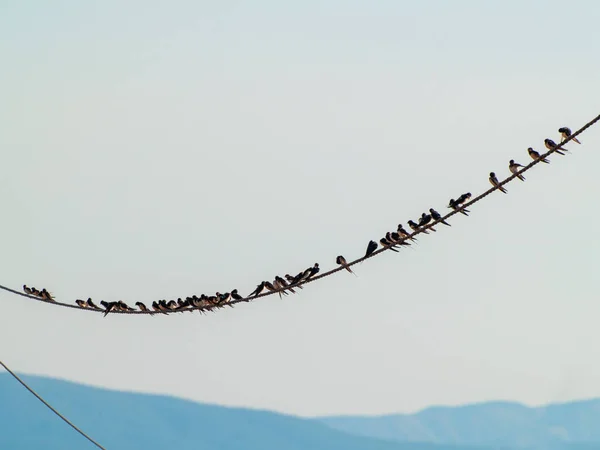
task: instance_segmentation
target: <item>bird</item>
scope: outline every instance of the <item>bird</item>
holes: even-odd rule
[[[234,300],[239,301],[244,299],[238,294],[238,289],[233,289],[231,292],[231,296]]]
[[[172,311],[178,309],[179,305],[174,301],[176,300],[170,300],[170,301],[166,303],[166,305],[167,309],[172,310]]]
[[[571,130],[567,127],[562,127],[558,129],[558,132],[562,134],[561,135],[563,139],[564,140],[568,139],[572,134]],[[573,137],[572,140],[573,141],[579,144],[581,144],[581,142],[575,137]]]
[[[365,254],[365,258],[369,256],[377,249],[378,245],[375,241],[371,240],[370,240],[368,244],[367,249]]]
[[[384,237],[385,238],[381,238],[379,242],[383,246],[381,247],[388,248],[394,252],[398,252],[398,250],[394,248],[394,244],[393,243],[389,241]]]
[[[544,140],[545,146],[550,150],[554,150],[559,154],[564,155],[566,154],[560,151],[567,151],[569,150],[559,146],[552,140],[548,138]]]
[[[525,177],[519,173],[518,173],[520,168],[523,168],[523,166],[517,163],[513,160],[511,159],[509,162],[509,168],[510,172],[516,175],[520,180],[525,181]]]
[[[123,311],[135,311],[134,309],[130,307],[124,302],[120,300],[116,303],[118,303],[118,307]]]
[[[501,186],[500,187],[499,182],[494,172],[490,172],[489,179],[490,183],[495,187],[498,187],[501,192],[506,193],[507,193],[507,190]]]
[[[424,213],[422,213],[422,215],[419,221],[418,225],[419,227],[423,227],[427,225],[431,222],[432,218],[431,215]],[[432,231],[436,232],[436,230],[431,226],[428,228]]]
[[[264,287],[268,290],[273,292],[277,290],[274,285],[270,282],[269,281],[265,281],[264,283]]]
[[[463,194],[456,200],[457,204],[461,205],[468,201],[472,196],[473,195],[469,192]]]
[[[545,163],[549,164],[551,162],[545,158],[541,158],[539,153],[532,148],[530,147],[527,149],[530,156],[533,160],[539,160]]]
[[[468,216],[468,212],[470,211],[460,205],[456,200],[452,199],[450,199],[448,206],[448,208],[450,208],[456,211],[458,211],[462,214],[466,216]]]
[[[153,301],[152,305],[152,309],[158,312],[162,312],[162,310],[157,301]]]
[[[354,274],[356,277],[356,275],[351,269],[348,265],[346,259],[341,255],[340,255],[336,257],[336,263],[340,265],[350,273]]]
[[[105,310],[104,317],[110,312],[117,310],[117,302],[107,302],[103,300],[100,303],[104,306]]]
[[[417,239],[413,237],[410,236],[410,232],[409,234],[404,228],[402,224],[399,224],[397,230],[398,234],[404,239],[410,238],[412,241],[416,241]]]
[[[83,300],[78,299],[74,301],[78,306],[82,308],[86,308],[88,307],[87,303]]]
[[[407,222],[410,228],[415,232],[421,231],[420,230],[419,225],[413,221],[411,220],[410,220]],[[424,234],[428,234],[430,233],[426,230],[422,230]]]
[[[51,294],[52,293],[48,292],[44,287],[40,293],[40,297],[45,300],[50,301],[55,301],[55,300]]]
[[[392,232],[388,238],[386,234],[386,238],[397,245],[406,246],[412,245],[408,242],[406,242],[406,239],[396,232]]]
[[[138,301],[134,304],[139,308],[140,311],[145,312],[150,312],[148,308],[146,307],[144,303]]]
[[[309,273],[306,279],[312,278],[314,276],[320,271],[319,265],[320,264],[316,263],[312,267],[308,269],[309,271]]]
[[[247,296],[248,298],[252,296],[258,296],[265,288],[265,283],[263,280],[256,288],[256,289]]]
[[[276,276],[274,281],[280,289],[288,289],[293,293],[295,293],[294,289],[291,287],[290,287],[288,282],[283,278],[279,276]]]
[[[433,220],[435,221],[439,221],[443,224],[448,226],[452,226],[444,220],[443,221],[442,217],[439,212],[432,208],[430,208],[429,211]]]
[[[97,310],[101,310],[102,309],[95,304],[94,303],[91,298],[88,298],[86,303],[87,303],[88,308],[89,307]]]
[[[296,277],[291,276],[290,274],[286,274],[285,277],[287,281],[288,281],[290,285],[294,285],[294,287],[298,288],[303,289],[303,287],[299,285],[295,285],[297,282]],[[300,273],[303,274],[303,273],[304,272]]]
[[[28,295],[33,295],[33,291],[32,289],[28,287],[24,284],[23,287],[23,291]]]

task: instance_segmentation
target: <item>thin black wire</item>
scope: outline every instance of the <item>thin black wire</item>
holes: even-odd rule
[[[40,396],[34,391],[18,376],[13,372],[0,360],[0,365],[22,385],[32,394],[54,413],[84,437],[100,449],[105,450],[105,448],[95,441],[61,414],[49,404]]]
[[[558,150],[564,145],[585,131],[590,127],[600,121],[600,115],[599,115],[558,144],[557,148],[550,150],[517,172],[468,202],[464,203],[459,209],[452,211],[436,221],[432,222],[426,226],[420,228],[398,242],[403,242],[423,233],[440,222],[444,221],[465,209],[471,205],[480,201],[501,187],[515,179],[519,175],[529,170],[534,166],[540,163],[544,159]],[[340,266],[312,277],[291,287],[294,288],[322,279],[361,262],[378,255],[390,249],[390,247],[384,247],[377,250],[370,255],[359,258],[348,263],[344,266]],[[265,292],[258,295],[237,300],[231,300],[227,303],[208,307],[198,308],[188,308],[179,310],[165,311],[160,313],[168,314],[198,310],[203,312],[213,311],[217,308],[228,306],[233,307],[234,304],[251,301],[255,299],[277,294],[286,289]],[[105,310],[98,310],[90,308],[82,308],[77,305],[46,300],[0,285],[0,289],[31,299],[63,307],[74,308],[80,310],[87,310],[95,312],[105,313]],[[161,314],[156,311],[111,311],[110,314]]]

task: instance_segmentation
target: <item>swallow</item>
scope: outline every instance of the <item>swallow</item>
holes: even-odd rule
[[[457,204],[461,205],[467,202],[472,196],[473,195],[469,192],[462,194],[456,201]]]
[[[263,281],[257,286],[255,290],[248,295],[247,298],[249,298],[253,296],[257,297],[265,288],[265,282]]]
[[[186,299],[187,300],[183,300],[180,298],[177,299],[178,309],[184,309],[189,307],[190,306],[190,302]]]
[[[166,307],[170,310],[172,311],[177,309],[179,305],[173,300],[170,300],[170,301],[166,303]]]
[[[98,310],[100,310],[102,309],[95,304],[94,303],[91,298],[88,298],[86,302],[87,306],[87,307]]]
[[[45,300],[54,302],[55,300],[51,294],[45,288],[44,287],[40,293],[40,297]]]
[[[276,276],[274,282],[282,289],[289,289],[292,293],[296,293],[295,292],[293,288],[289,286],[288,282],[286,280],[279,276]]]
[[[365,255],[365,257],[368,257],[370,255],[377,249],[378,245],[375,241],[371,240],[372,241],[369,241]]]
[[[533,160],[540,160],[545,163],[549,164],[551,162],[545,158],[540,158],[541,155],[536,151],[532,148],[530,147],[527,149],[530,156]]]
[[[118,304],[119,308],[124,311],[134,311],[136,310],[130,307],[124,302],[120,300],[119,299]]]
[[[519,173],[519,169],[523,168],[523,166],[517,163],[513,160],[511,159],[509,162],[509,168],[510,172],[516,175],[520,180],[525,181],[525,177]]]
[[[442,217],[439,212],[432,208],[430,208],[429,211],[433,220],[435,221],[439,221],[443,224],[448,226],[452,226],[444,220],[443,221]]]
[[[105,309],[104,318],[110,312],[116,311],[118,306],[117,302],[107,302],[103,300],[101,302]]]
[[[489,179],[490,183],[495,187],[498,187],[500,191],[506,194],[507,192],[507,190],[503,187],[499,185],[499,182],[494,172],[490,172]]]
[[[273,292],[277,291],[277,289],[271,282],[267,281],[264,282],[264,287],[268,290]]]
[[[23,287],[23,291],[28,295],[33,295],[33,291],[32,289],[28,287],[24,284]]]
[[[144,303],[140,302],[136,302],[135,304],[139,309],[140,311],[145,312],[150,312],[148,308],[146,307]]]
[[[564,148],[559,146],[552,140],[548,138],[544,140],[545,146],[550,150],[554,150],[559,154],[564,155],[566,154],[560,151],[560,150],[564,151],[568,151],[568,150]]]
[[[86,308],[88,307],[87,303],[83,300],[78,299],[74,301],[78,306],[82,308]]]
[[[407,222],[410,228],[415,232],[421,231],[420,230],[419,225],[413,221],[411,220],[410,220]],[[430,233],[426,230],[422,230],[423,233],[428,234]]]
[[[397,230],[398,234],[404,239],[411,239],[412,241],[416,241],[416,238],[410,236],[410,232],[409,234],[404,228],[402,224],[399,224]]]
[[[422,215],[419,221],[418,225],[419,227],[423,227],[427,225],[431,222],[432,218],[431,215],[424,213],[422,213]],[[436,232],[436,230],[431,226],[428,228],[432,231]]]
[[[170,311],[171,310],[166,301],[167,300],[161,299],[163,300],[159,300],[158,305],[162,312]]]
[[[466,216],[468,216],[468,212],[470,212],[470,211],[460,205],[456,200],[452,199],[450,199],[448,207],[456,211],[458,211],[462,214]]]
[[[398,250],[394,248],[394,244],[393,243],[389,241],[384,237],[385,238],[381,238],[379,242],[383,246],[381,247],[388,248],[394,252],[398,252]]]
[[[563,139],[564,140],[568,139],[572,134],[571,130],[567,127],[562,127],[558,129],[558,132],[562,134],[561,135]],[[581,142],[575,137],[573,137],[572,140],[573,141],[579,144],[581,144]]]
[[[289,283],[293,285],[294,285],[299,283],[303,281],[304,278],[308,275],[309,271],[309,269],[307,269],[307,270],[299,272],[294,278],[293,276],[293,281]]]
[[[354,274],[356,277],[356,275],[351,269],[348,265],[348,264],[345,258],[341,255],[338,255],[336,259],[336,263],[340,265],[350,273]]]
[[[157,301],[153,301],[152,306],[153,311],[162,312],[162,308],[159,305]]]
[[[309,272],[310,271],[308,276],[307,279],[311,278],[316,275],[320,270],[318,262],[313,265],[313,267],[309,268]]]
[[[412,245],[408,242],[406,242],[406,239],[398,233],[397,232],[393,232],[390,234],[390,238],[387,239],[391,241],[392,243],[393,241],[396,245],[407,246]],[[387,234],[386,237],[387,238]]]
[[[244,299],[238,294],[238,289],[233,289],[231,292],[231,296],[235,301],[239,301]]]
[[[296,277],[291,276],[290,274],[286,274],[285,277],[289,283],[291,285],[295,285],[297,282]],[[297,286],[293,286],[297,288],[303,289],[303,287],[299,285]]]

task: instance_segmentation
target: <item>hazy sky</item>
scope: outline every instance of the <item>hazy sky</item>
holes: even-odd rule
[[[489,170],[507,177],[509,158],[528,164],[527,146],[542,150],[544,137],[558,138],[558,126],[577,128],[600,113],[599,4],[594,1],[455,1],[320,1],[292,2],[5,1],[0,2],[0,149],[2,156],[0,285],[46,287],[61,299],[146,301],[234,289],[247,293],[260,281],[319,262],[324,270],[334,266],[338,253],[352,259],[363,254],[367,243],[431,207],[445,211],[448,198],[487,190]],[[48,306],[0,291],[0,358],[15,370],[127,390],[167,393],[207,402],[258,407],[304,415],[409,412],[430,405],[505,399],[534,404],[600,395],[598,256],[600,125],[583,134],[572,156],[557,156],[508,186],[509,195],[496,193],[473,207],[471,217],[453,217],[452,224],[398,254],[388,252],[355,268],[358,278],[344,272],[306,287],[300,294],[281,301],[275,296],[206,316],[188,313],[165,317],[100,315]]]

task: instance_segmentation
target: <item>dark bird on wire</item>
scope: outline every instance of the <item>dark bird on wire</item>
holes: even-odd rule
[[[525,177],[519,173],[519,170],[523,168],[523,166],[517,163],[513,160],[511,159],[509,162],[509,168],[510,172],[516,175],[520,180],[525,181]]]
[[[297,281],[296,277],[291,276],[290,274],[286,274],[285,277],[289,283],[290,285],[294,285],[295,288],[298,288],[303,289],[303,287],[299,285],[296,286]],[[299,274],[299,275],[303,275],[303,272]]]
[[[33,295],[33,291],[32,289],[28,287],[24,284],[23,287],[23,291],[28,295]]]
[[[88,298],[86,303],[87,303],[88,308],[89,307],[97,310],[101,310],[101,308],[96,305],[92,300],[91,298]]]
[[[254,296],[256,297],[257,296],[265,289],[265,283],[263,280],[256,288],[256,289],[247,296],[248,298]]]
[[[506,194],[508,192],[507,191],[504,187],[500,186],[500,184],[494,172],[490,172],[489,179],[490,183],[495,187],[498,187],[500,191]]]
[[[564,153],[559,150],[566,151],[564,152],[569,151],[563,147],[558,146],[554,141],[548,138],[544,140],[545,145],[548,150],[556,150],[556,153],[563,155],[565,155],[565,153]]]
[[[308,270],[308,274],[305,279],[309,279],[316,275],[320,270],[319,265],[320,264],[316,263],[310,268],[306,270]]]
[[[78,306],[82,308],[86,308],[88,307],[86,302],[83,300],[77,299],[75,302]]]
[[[409,226],[414,232],[418,232],[420,229],[418,224],[411,220],[410,220],[407,222]],[[430,233],[426,230],[422,230],[424,234],[428,234]]]
[[[340,265],[350,273],[354,274],[356,277],[356,275],[351,269],[348,265],[346,260],[342,255],[338,255],[336,259],[336,263]]]
[[[398,252],[399,251],[395,248],[393,243],[389,241],[384,237],[385,238],[381,238],[379,242],[383,246],[381,247],[388,248],[394,252]]]
[[[372,241],[369,241],[366,252],[365,257],[367,257],[370,255],[377,249],[378,245],[375,241],[371,240]]]
[[[412,241],[416,241],[417,239],[413,237],[410,236],[410,232],[409,234],[404,228],[402,224],[398,224],[397,233],[404,239],[411,239]]]
[[[567,127],[562,127],[558,129],[558,132],[561,133],[563,140],[565,140],[571,136],[572,134],[571,130]],[[579,144],[581,144],[581,142],[575,137],[573,137],[572,140],[573,141]]]
[[[145,312],[150,312],[147,307],[146,307],[144,303],[138,301],[134,304],[139,308],[140,311]]]
[[[238,289],[233,289],[231,292],[231,296],[234,300],[239,301],[244,299],[238,294]]]
[[[120,300],[119,299],[118,304],[119,308],[123,311],[134,311],[136,310],[130,307],[124,302]]]
[[[456,211],[458,211],[462,214],[466,216],[468,216],[468,212],[470,212],[470,211],[460,205],[456,200],[452,199],[450,199],[448,206],[448,208],[450,208]]]
[[[281,289],[289,289],[292,293],[296,293],[295,292],[293,288],[289,286],[288,282],[283,278],[279,276],[276,276],[274,281],[275,281],[276,286]]]
[[[469,192],[463,194],[456,200],[457,204],[461,205],[468,201],[472,196],[473,195]]]
[[[541,157],[540,153],[534,150],[533,148],[529,147],[528,150],[528,152],[530,156],[533,160],[540,160],[545,163],[549,164],[550,162],[549,160],[545,158],[541,158]]]
[[[40,293],[40,297],[45,300],[54,302],[55,300],[51,294],[52,293],[48,292],[44,287]]]
[[[432,216],[428,214],[424,213],[422,213],[422,215],[419,221],[418,225],[419,227],[423,227],[427,225],[431,222],[432,218]],[[436,232],[436,231],[433,227],[429,227],[430,230]]]
[[[117,310],[118,305],[117,302],[107,302],[103,300],[99,303],[105,308],[104,318],[109,313]]]
[[[444,220],[442,220],[442,217],[439,212],[432,208],[430,208],[429,211],[433,220],[435,221],[439,221],[438,220],[443,224],[448,226],[452,226]]]

